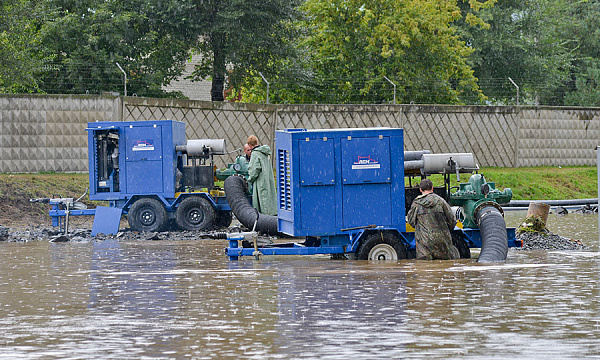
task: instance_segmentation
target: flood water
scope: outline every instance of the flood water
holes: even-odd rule
[[[186,241],[147,241],[80,243],[0,243],[0,359],[122,359],[126,358],[221,359],[235,358],[268,359],[310,358],[347,359],[409,358],[424,359],[567,359],[600,358],[600,259],[597,215],[570,214],[564,217],[550,215],[548,228],[555,233],[580,240],[592,249],[588,252],[509,251],[508,261],[500,264],[477,264],[474,260],[432,261],[403,260],[396,263],[332,260],[325,257],[266,257],[258,261],[248,258],[229,263],[223,252],[226,242],[214,240]],[[526,213],[506,212],[507,224],[515,227]]]

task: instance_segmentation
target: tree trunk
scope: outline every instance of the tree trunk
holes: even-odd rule
[[[222,49],[222,44],[221,37],[213,37],[213,52],[214,56],[213,65],[213,71],[211,93],[211,101],[224,101],[224,94],[225,70],[225,63],[224,52]]]

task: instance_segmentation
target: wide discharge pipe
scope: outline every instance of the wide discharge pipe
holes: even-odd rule
[[[278,220],[277,216],[261,214],[250,204],[246,195],[246,180],[239,176],[229,176],[224,183],[224,188],[227,201],[233,213],[240,222],[248,229],[253,229],[256,221],[255,231],[269,235],[274,235],[278,233]]]
[[[498,262],[505,261],[507,257],[508,247],[508,239],[505,221],[503,216],[498,209],[493,206],[484,206],[476,215],[475,221],[479,224],[482,244],[480,255],[477,261],[480,262]]]

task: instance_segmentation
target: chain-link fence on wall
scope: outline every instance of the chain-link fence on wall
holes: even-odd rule
[[[172,119],[186,122],[187,139],[212,138],[225,138],[229,150],[241,148],[250,134],[257,135],[260,141],[274,148],[274,133],[276,129],[291,128],[404,127],[405,150],[428,149],[435,153],[448,152],[473,152],[480,166],[497,166],[501,167],[595,165],[596,157],[595,148],[600,142],[600,108],[456,106],[394,105],[264,105],[131,97],[69,96],[0,96],[0,172],[87,171],[87,137],[85,129],[88,121],[130,121]],[[217,167],[233,160],[235,154],[217,158]]]
[[[304,78],[280,76],[276,78],[265,78],[269,83],[268,92],[270,103],[277,104],[289,103],[302,104],[427,104],[504,105],[550,105],[589,104],[590,100],[574,100],[571,95],[576,94],[578,90],[574,81],[569,77],[558,79],[551,76],[538,78],[493,78],[481,77],[476,80],[477,86],[474,90],[470,86],[463,88],[460,84],[464,82],[469,83],[474,79],[424,77],[404,78],[391,73],[368,77],[351,77],[335,74],[325,77],[310,77]],[[123,95],[128,89],[128,95],[176,97],[180,98],[184,96],[192,100],[210,101],[211,80],[191,80],[190,76],[198,59],[186,63],[185,74],[172,81],[166,86],[159,86],[163,82],[151,74],[131,76],[126,80],[116,63],[95,64],[72,62],[67,64],[50,62],[38,71],[40,78],[37,85],[32,91],[39,91],[48,94],[94,94],[113,93]],[[267,83],[259,83],[252,89],[254,100],[266,103],[267,95]],[[127,72],[137,74],[137,70],[124,67]],[[227,94],[234,93],[229,88]]]

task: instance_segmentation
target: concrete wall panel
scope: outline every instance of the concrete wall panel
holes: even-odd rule
[[[480,166],[498,166],[502,167],[594,165],[596,160],[595,148],[600,141],[600,108],[460,106],[427,105],[274,105],[223,103],[190,100],[158,99],[132,97],[114,98],[95,96],[71,96],[1,95],[0,100],[0,172],[87,171],[87,144],[86,123],[94,121],[130,121],[171,119],[185,122],[187,139],[214,138],[225,138],[229,152],[241,148],[250,134],[256,135],[260,141],[273,147],[275,129],[297,128],[402,127],[405,132],[405,150],[428,149],[435,153],[446,152],[473,152]],[[228,156],[216,157],[217,165],[222,166],[235,158],[235,152]]]

